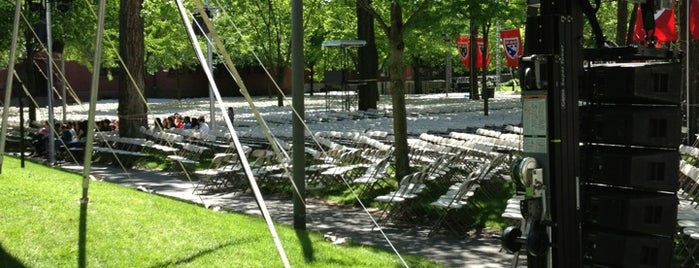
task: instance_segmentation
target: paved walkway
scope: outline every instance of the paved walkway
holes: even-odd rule
[[[459,239],[445,233],[438,233],[428,237],[429,227],[404,227],[390,226],[382,229],[400,255],[415,255],[422,256],[453,267],[511,267],[513,255],[500,252],[499,240],[485,235],[473,235],[473,237]],[[255,215],[262,215],[252,194],[229,193],[198,195],[193,194],[193,185],[184,179],[177,178],[161,172],[129,170],[129,175],[119,168],[99,166],[92,166],[92,174],[99,179],[131,187],[153,191],[153,193],[200,204],[203,202],[208,208],[221,209]],[[351,237],[353,242],[380,248],[391,249],[390,245],[377,229],[372,231],[372,222],[368,215],[360,209],[352,208],[341,208],[316,201],[309,201],[307,208],[307,228],[314,231],[339,233],[344,237]],[[291,200],[271,197],[265,197],[265,202],[273,220],[278,223],[293,225],[293,206]],[[82,166],[66,164],[62,168],[78,172],[82,172]],[[520,267],[525,264],[520,260]]]

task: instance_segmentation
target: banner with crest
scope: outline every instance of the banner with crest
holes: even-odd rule
[[[462,36],[456,38],[457,49],[458,49],[461,61],[468,70],[470,67],[470,42],[469,37]],[[476,62],[475,67],[478,69],[482,68],[483,63],[482,62],[483,58],[482,54],[483,44],[484,43],[482,38],[477,38],[478,49],[476,49]],[[486,54],[486,65],[490,65],[490,58],[488,54]]]
[[[500,32],[501,38],[505,52],[507,65],[509,67],[518,67],[518,58],[522,57],[523,51],[523,46],[519,29],[513,29],[511,30],[504,30]]]

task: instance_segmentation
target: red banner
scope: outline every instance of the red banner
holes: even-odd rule
[[[460,58],[461,56],[461,61],[468,70],[470,67],[470,61],[471,57],[470,52],[470,42],[469,37],[456,37],[457,48],[459,52]],[[478,69],[482,68],[482,63],[483,59],[482,56],[482,52],[481,52],[483,48],[484,42],[482,38],[477,38],[478,48],[476,51],[476,63],[475,67]],[[486,49],[486,66],[490,64],[490,59],[489,55]]]
[[[690,15],[689,20],[690,26],[689,26],[691,38],[693,40],[699,40],[699,0],[691,0],[689,8],[690,8],[689,13]]]
[[[661,43],[674,42],[678,40],[678,35],[676,30],[674,9],[660,9],[654,12],[655,28],[647,33],[644,28],[643,20],[640,6],[639,4],[636,13],[636,20],[634,26],[633,42],[645,42],[645,38],[646,34],[651,35],[651,34],[655,35],[657,44],[660,45]]]
[[[500,32],[501,37],[506,56],[507,66],[510,67],[518,67],[518,59],[522,56],[523,52],[523,46],[520,31],[519,29],[513,29],[511,30],[505,30]]]

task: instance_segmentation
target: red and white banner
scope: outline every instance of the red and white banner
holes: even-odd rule
[[[693,40],[699,40],[699,0],[692,0],[690,1],[689,10],[689,22],[689,26],[691,38]]]
[[[471,57],[470,52],[470,42],[469,37],[456,37],[456,42],[458,51],[461,58],[461,61],[468,70],[470,67],[470,61]],[[482,64],[483,58],[482,53],[484,42],[482,38],[477,38],[478,49],[476,51],[476,62],[475,67],[478,69],[482,68]],[[490,64],[490,59],[489,54],[487,49],[486,51],[486,66]]]
[[[500,32],[500,34],[505,52],[507,64],[508,67],[518,67],[518,59],[522,56],[523,52],[523,44],[521,38],[520,29],[513,29],[511,30],[504,30]]]
[[[633,41],[638,42],[645,42],[645,37],[647,33],[649,35],[654,34],[658,45],[662,43],[673,42],[678,41],[678,36],[675,21],[674,9],[660,9],[656,11],[654,15],[655,21],[655,26],[654,30],[645,31],[643,21],[640,5],[638,5],[636,12],[636,18],[634,28]]]

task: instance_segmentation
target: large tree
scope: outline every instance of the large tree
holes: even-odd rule
[[[144,61],[145,57],[144,32],[144,23],[141,14],[143,0],[130,0],[128,1],[120,1],[119,22],[119,46],[120,54],[124,61],[124,67],[119,80],[119,100],[118,115],[120,124],[119,129],[121,137],[136,137],[141,136],[140,127],[147,125],[146,108],[146,104],[142,90],[145,88],[145,66]]]
[[[389,54],[388,69],[393,110],[393,127],[395,139],[394,147],[396,178],[399,179],[410,173],[409,152],[409,148],[407,142],[407,125],[405,101],[405,68],[404,61],[405,42],[404,38],[406,30],[410,28],[412,23],[421,12],[424,11],[430,1],[426,0],[416,1],[407,1],[406,5],[412,7],[412,13],[407,13],[407,19],[404,20],[403,7],[400,1],[396,0],[390,1],[388,11],[389,17],[385,20],[384,15],[380,14],[376,6],[377,4],[367,0],[357,0],[360,6],[365,9],[372,15],[387,38],[390,52]],[[381,1],[380,5],[387,5]]]
[[[377,83],[378,73],[378,54],[375,40],[374,19],[369,12],[357,3],[357,32],[358,38],[366,41],[366,46],[358,48],[358,66],[359,78],[364,81],[359,87],[358,94],[358,110],[376,109],[379,96]],[[371,0],[367,1],[371,4]]]

